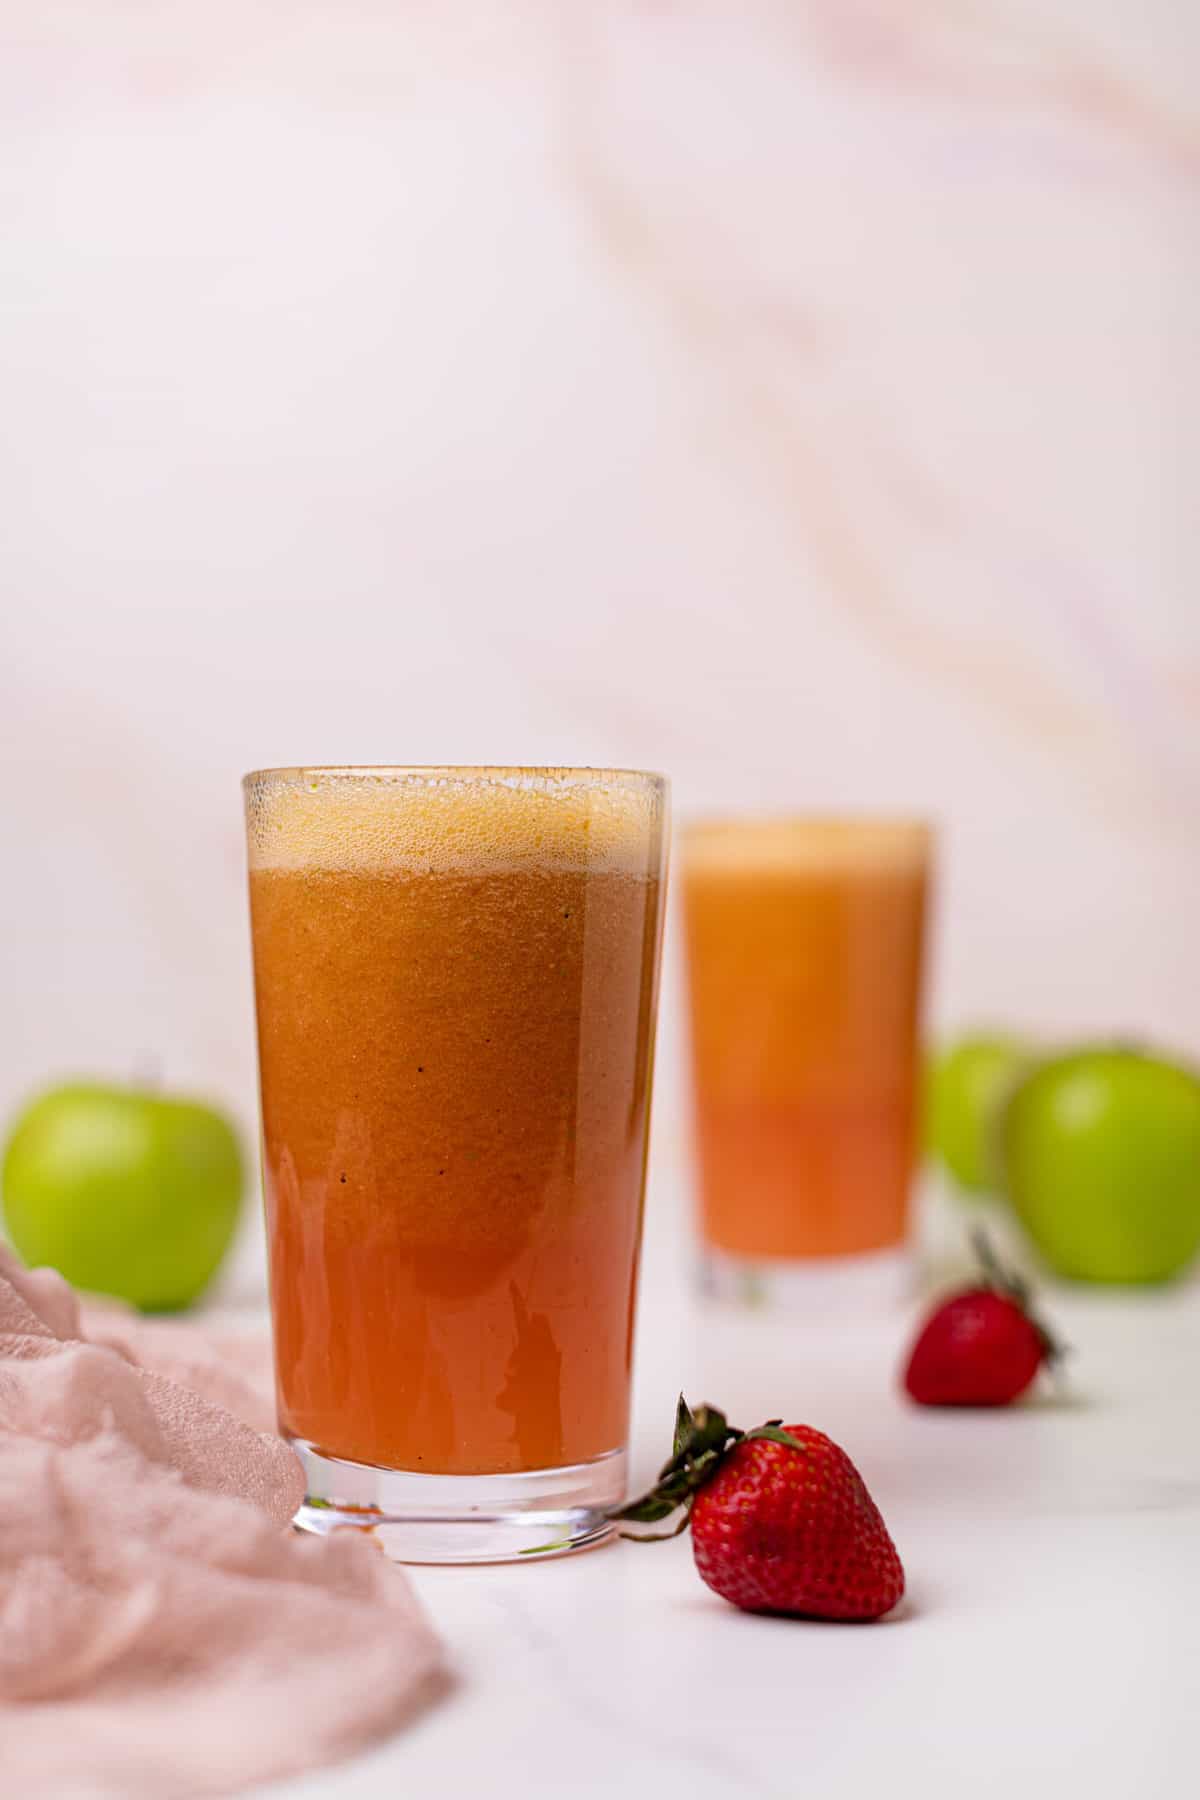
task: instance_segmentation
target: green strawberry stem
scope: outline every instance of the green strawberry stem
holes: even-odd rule
[[[1007,1298],[1024,1313],[1039,1337],[1045,1362],[1051,1366],[1059,1362],[1066,1353],[1066,1348],[1050,1331],[1043,1321],[1032,1309],[1032,1293],[1029,1283],[1013,1270],[1004,1266],[997,1256],[988,1234],[982,1226],[976,1225],[971,1233],[971,1242],[987,1285]]]
[[[654,1485],[642,1496],[609,1513],[610,1518],[643,1524],[658,1523],[682,1509],[682,1517],[670,1531],[658,1533],[620,1533],[635,1542],[658,1541],[680,1535],[689,1525],[694,1495],[715,1475],[734,1443],[764,1438],[801,1451],[802,1446],[780,1428],[782,1422],[776,1418],[749,1432],[730,1426],[721,1410],[703,1405],[692,1411],[681,1393],[677,1406],[672,1456],[662,1468]]]
[[[677,1537],[688,1528],[695,1494],[715,1475],[735,1443],[765,1439],[803,1452],[803,1446],[781,1428],[781,1420],[775,1418],[748,1432],[730,1426],[721,1410],[703,1404],[693,1412],[681,1393],[677,1404],[672,1455],[661,1469],[654,1485],[642,1496],[606,1513],[607,1518],[646,1524],[659,1523],[680,1511],[681,1516],[670,1530],[659,1532],[620,1532],[621,1536],[633,1542],[655,1542]],[[570,1540],[559,1540],[521,1550],[520,1555],[546,1554],[570,1547]]]

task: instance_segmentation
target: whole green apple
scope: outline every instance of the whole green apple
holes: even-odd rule
[[[1020,1077],[1030,1068],[1034,1054],[1029,1044],[1008,1035],[975,1033],[947,1045],[932,1059],[926,1078],[926,1140],[929,1153],[939,1159],[961,1192],[977,1195],[996,1191],[1000,1184],[998,1131],[1004,1103]]]
[[[1017,1088],[1006,1109],[1002,1133],[1006,1188],[1015,1210],[1047,1262],[1061,1275],[1092,1282],[1137,1284],[1159,1282],[1183,1270],[1200,1248],[1200,1078],[1188,1069],[1136,1050],[1082,1049],[1044,1062]]]
[[[35,1100],[16,1121],[3,1164],[4,1215],[9,1238],[28,1265],[51,1265],[77,1287],[126,1300],[147,1311],[174,1310],[194,1302],[216,1272],[235,1231],[243,1187],[243,1165],[237,1137],[228,1120],[208,1106],[143,1090],[90,1084],[58,1086]]]

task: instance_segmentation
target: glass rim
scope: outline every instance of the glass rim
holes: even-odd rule
[[[250,770],[241,777],[243,788],[269,780],[280,782],[301,782],[313,779],[420,779],[521,781],[530,780],[551,783],[603,783],[638,784],[663,790],[669,786],[668,776],[658,771],[631,768],[576,765],[407,765],[348,764],[344,765],[286,765]]]

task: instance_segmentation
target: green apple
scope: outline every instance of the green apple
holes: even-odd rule
[[[928,1151],[940,1160],[959,1187],[972,1195],[995,1191],[999,1185],[997,1133],[1003,1104],[1021,1076],[1030,1068],[1034,1056],[1030,1046],[1015,1038],[1001,1035],[978,1034],[966,1036],[945,1048],[933,1060],[928,1071],[926,1094],[926,1134]]]
[[[51,1090],[34,1101],[16,1122],[5,1155],[3,1169],[4,1216],[10,1241],[29,1265],[51,1265],[84,1290],[115,1296],[149,1311],[178,1309],[194,1301],[214,1275],[233,1237],[243,1189],[243,1165],[237,1137],[228,1120],[206,1105],[145,1090],[76,1083]]]
[[[1142,1284],[1162,1281],[1184,1269],[1200,1247],[1200,1078],[1191,1070],[1132,1049],[1081,1049],[1043,1063],[1017,1089],[1004,1112],[1003,1154],[1007,1191],[1017,1213],[1048,1264],[1061,1275],[1092,1282]]]

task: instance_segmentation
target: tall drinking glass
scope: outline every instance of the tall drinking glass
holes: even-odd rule
[[[279,1420],[306,1468],[309,1494],[297,1522],[318,1532],[349,1524],[371,1528],[388,1554],[409,1561],[489,1561],[554,1541],[575,1548],[606,1533],[604,1510],[622,1497],[661,930],[668,790],[662,778],[640,772],[506,768],[298,768],[252,773],[245,785],[262,1112],[262,1148]]]
[[[906,1232],[915,1151],[921,976],[931,834],[923,823],[896,820],[796,818],[699,823],[683,834],[683,890],[687,937],[705,1282],[710,1291],[751,1300],[808,1298],[817,1274],[828,1292],[831,1274],[891,1285]]]

